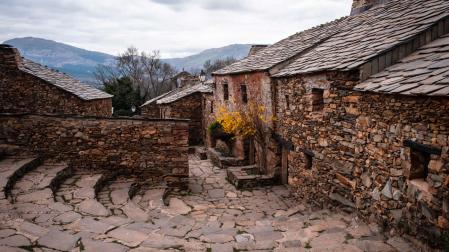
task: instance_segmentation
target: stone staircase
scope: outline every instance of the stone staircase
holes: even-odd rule
[[[20,156],[22,157],[17,156],[11,157],[8,156],[3,158],[0,162],[0,199],[10,198],[12,189],[15,183],[28,172],[36,168],[42,163],[42,159],[36,156]]]
[[[227,180],[232,184],[238,189],[248,189],[258,187],[271,186],[276,185],[280,183],[279,179],[275,176],[269,175],[264,175],[259,173],[259,169],[255,164],[250,166],[246,166],[230,167],[227,170]]]
[[[247,160],[243,160],[233,157],[223,156],[221,153],[216,150],[212,148],[208,148],[207,151],[207,156],[211,161],[214,165],[220,168],[225,169],[229,167],[243,166],[247,164]]]

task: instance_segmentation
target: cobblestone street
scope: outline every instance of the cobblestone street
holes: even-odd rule
[[[169,207],[164,206],[162,199],[164,188],[149,188],[138,192],[130,199],[133,177],[127,178],[120,176],[113,179],[100,189],[96,189],[97,181],[102,179],[101,173],[93,174],[75,172],[63,182],[59,189],[54,193],[50,188],[54,177],[66,168],[60,164],[45,164],[26,174],[16,183],[12,191],[13,204],[7,199],[1,200],[0,251],[121,251],[305,251],[414,251],[413,247],[400,238],[384,239],[377,226],[363,224],[355,216],[341,213],[331,213],[325,210],[313,211],[307,207],[296,203],[291,196],[289,189],[283,186],[278,186],[248,191],[238,191],[225,180],[226,172],[212,165],[208,160],[201,161],[192,156],[189,161],[191,174],[189,185],[190,191],[171,194]],[[2,164],[8,164],[6,159]]]

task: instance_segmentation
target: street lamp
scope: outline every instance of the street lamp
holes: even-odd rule
[[[199,78],[201,83],[204,83],[206,79],[206,74],[203,69],[202,71],[201,69],[201,72]]]

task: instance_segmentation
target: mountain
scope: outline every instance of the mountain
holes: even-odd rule
[[[28,37],[23,38],[17,38],[5,41],[4,43],[11,45],[19,49],[23,57],[27,58],[36,62],[56,69],[69,74],[78,79],[90,83],[94,83],[94,78],[93,73],[97,65],[102,64],[113,64],[114,60],[114,56],[103,53],[81,49],[76,47],[46,39]]]
[[[252,45],[246,44],[234,44],[219,48],[214,48],[205,50],[197,54],[189,56],[182,58],[178,58],[164,59],[164,61],[170,64],[179,70],[185,69],[186,71],[201,69],[204,63],[208,60],[214,61],[214,60],[227,58],[228,57],[232,57],[237,59],[241,59],[247,56],[250,49]]]
[[[95,80],[93,73],[97,65],[102,64],[110,65],[114,63],[114,56],[100,52],[90,51],[50,40],[40,38],[27,37],[8,40],[2,43],[11,45],[19,49],[23,57],[66,73],[78,79],[86,82],[95,85]],[[178,70],[184,69],[190,71],[201,69],[205,61],[210,60],[223,59],[229,57],[233,57],[237,59],[241,59],[247,55],[250,49],[251,45],[243,44],[236,44],[218,48],[208,49],[197,54],[182,58],[163,59],[163,61],[169,63]]]

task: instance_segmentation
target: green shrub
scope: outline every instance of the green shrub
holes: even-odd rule
[[[222,125],[217,121],[213,121],[208,127],[209,134],[214,138],[217,139],[219,139],[227,143],[231,142],[233,140],[234,136],[235,135],[229,134],[224,132]]]

